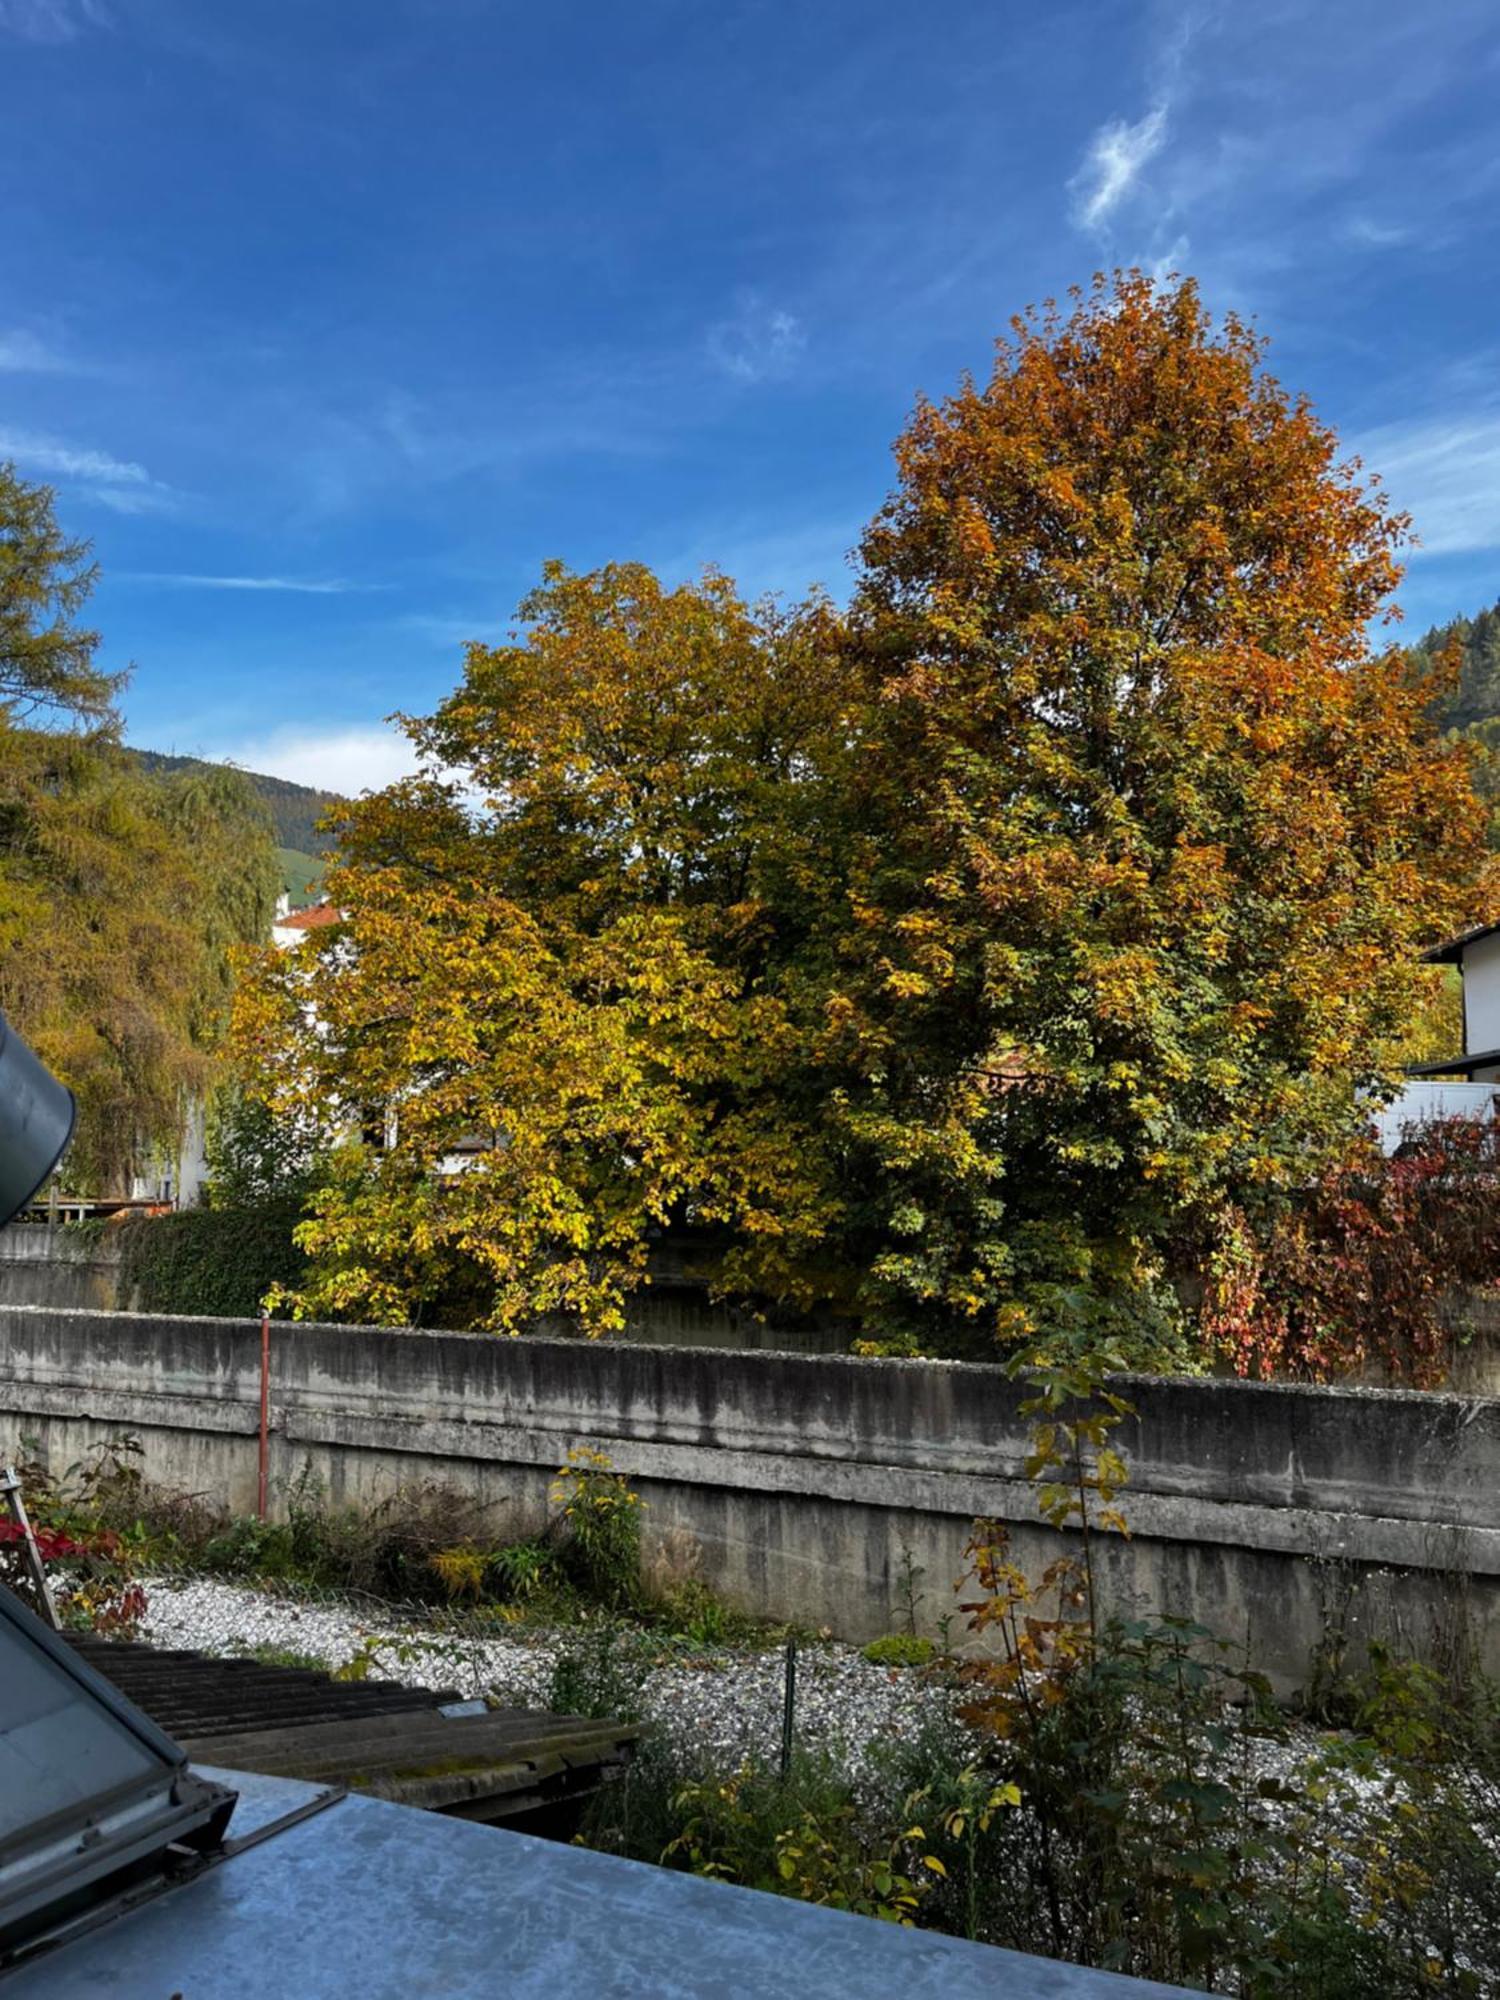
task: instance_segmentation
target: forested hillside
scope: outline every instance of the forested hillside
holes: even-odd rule
[[[266,774],[245,771],[244,777],[266,804],[271,814],[278,846],[305,855],[320,855],[327,847],[327,839],[317,831],[318,824],[328,811],[342,802],[336,793],[308,787]],[[217,768],[200,759],[139,749],[133,753],[148,769],[169,773]]]
[[[1492,848],[1500,851],[1500,606],[1500,602],[1472,617],[1463,616],[1430,630],[1408,652],[1418,669],[1431,672],[1447,649],[1457,647],[1459,662],[1458,683],[1434,702],[1431,713],[1442,728],[1467,738],[1476,747],[1475,785],[1490,809],[1489,841]]]

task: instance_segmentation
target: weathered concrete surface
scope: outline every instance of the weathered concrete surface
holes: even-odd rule
[[[0,1304],[35,1305],[63,1308],[110,1309],[127,1302],[121,1298],[121,1239],[116,1231],[87,1231],[30,1223],[0,1227]]]
[[[273,1328],[272,1471],[283,1483],[309,1463],[336,1503],[370,1504],[402,1484],[430,1478],[461,1487],[489,1508],[497,1534],[526,1534],[545,1518],[547,1481],[572,1444],[602,1447],[645,1497],[648,1540],[661,1552],[693,1550],[707,1580],[747,1608],[868,1638],[900,1623],[903,1550],[921,1570],[927,1624],[952,1611],[970,1523],[982,1514],[1010,1523],[1017,1559],[1036,1570],[1057,1553],[1057,1537],[1037,1522],[1016,1385],[989,1367],[282,1324]],[[1101,1588],[1116,1607],[1187,1614],[1250,1646],[1261,1664],[1292,1685],[1337,1607],[1356,1633],[1398,1630],[1419,1647],[1443,1643],[1461,1612],[1492,1667],[1500,1670],[1500,1402],[1458,1396],[1141,1378],[1129,1389],[1139,1413],[1119,1434],[1133,1475],[1124,1501],[1133,1539],[1104,1538]],[[0,1440],[33,1431],[63,1460],[109,1430],[138,1435],[150,1477],[248,1511],[255,1496],[259,1337],[256,1322],[0,1307]]]
[[[1445,1316],[1459,1335],[1459,1345],[1455,1354],[1448,1386],[1462,1394],[1500,1395],[1500,1292],[1474,1291],[1453,1296]]]
[[[652,1283],[628,1297],[623,1341],[660,1345],[824,1353],[848,1352],[854,1330],[847,1321],[780,1315],[768,1319],[731,1302],[715,1299],[703,1279],[695,1274],[691,1256],[664,1246],[652,1258]],[[35,1305],[61,1308],[137,1310],[141,1304],[138,1289],[126,1294],[123,1277],[123,1236],[113,1225],[85,1230],[29,1222],[0,1227],[0,1305]],[[558,1339],[583,1337],[559,1315],[538,1321],[535,1331]]]

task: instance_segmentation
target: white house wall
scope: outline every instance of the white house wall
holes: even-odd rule
[[[1464,950],[1463,971],[1466,1051],[1474,1054],[1500,1049],[1500,932],[1479,939]]]

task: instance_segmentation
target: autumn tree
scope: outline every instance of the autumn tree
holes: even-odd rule
[[[1361,1095],[1388,1087],[1427,974],[1411,960],[1473,897],[1481,827],[1465,752],[1435,732],[1432,677],[1369,640],[1391,597],[1405,527],[1313,413],[1266,372],[1262,342],[1233,318],[1214,326],[1189,283],[1163,290],[1133,273],[1017,324],[986,382],[919,409],[897,448],[899,487],[868,531],[852,610],[748,608],[722,576],[671,591],[638,566],[548,572],[507,645],[469,650],[462,687],[412,733],[429,772],[351,809],[330,890],[348,922],[267,963],[240,1003],[239,1043],[276,1106],[351,1136],[303,1234],[314,1266],[299,1309],[393,1319],[450,1311],[461,1292],[483,1323],[512,1329],[555,1307],[615,1327],[657,1231],[689,1231],[725,1288],[860,1309],[868,1338],[981,1351],[1039,1330],[1127,1336],[1137,1359],[1162,1359],[1183,1333],[1173,1278],[1343,1156],[1362,1123]]]
[[[1363,1120],[1358,1093],[1387,1088],[1423,975],[1412,954],[1458,919],[1473,895],[1481,828],[1464,751],[1440,741],[1426,711],[1433,692],[1369,636],[1389,607],[1406,526],[1309,407],[1266,372],[1263,341],[1232,316],[1214,325],[1193,287],[1124,274],[1015,323],[988,381],[919,408],[896,448],[900,484],[867,533],[852,630],[881,719],[864,780],[885,833],[852,886],[863,942],[860,973],[844,990],[848,1060],[863,1072],[848,1111],[887,1240],[872,1266],[892,1302],[913,1297],[1013,1331],[1108,1321],[1151,1349],[1171,1328],[1173,1250],[1210,1239],[1226,1204],[1252,1209],[1341,1158]]]
[[[232,953],[266,934],[278,878],[269,818],[244,777],[225,769],[156,778],[121,748],[112,703],[124,682],[95,664],[96,634],[75,622],[95,575],[85,544],[67,541],[55,523],[52,495],[0,467],[0,1006],[79,1099],[80,1117],[68,1171],[93,1191],[122,1190],[154,1150],[175,1146],[190,1102],[210,1087],[227,1023]]]
[[[669,1225],[693,1231],[705,1270],[728,1285],[802,1297],[831,1288],[817,1266],[838,1230],[806,1018],[819,1012],[843,894],[834,797],[850,744],[844,658],[827,605],[748,608],[719,575],[671,591],[635,564],[574,576],[555,564],[522,608],[524,627],[504,646],[470,648],[462,685],[433,717],[408,725],[430,772],[349,808],[329,889],[348,927],[318,934],[296,955],[268,957],[240,1006],[239,1044],[283,1116],[327,1106],[330,1132],[348,1137],[302,1237],[315,1259],[302,1310],[399,1320],[451,1309],[456,1287],[487,1325],[513,1329],[541,1311],[569,1310],[595,1331],[621,1324],[625,1294],[644,1277],[651,1236]]]

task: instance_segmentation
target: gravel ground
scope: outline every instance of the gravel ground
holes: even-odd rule
[[[335,1669],[364,1651],[370,1677],[457,1691],[519,1707],[551,1707],[553,1672],[561,1655],[588,1649],[591,1635],[582,1627],[455,1630],[419,1622],[401,1623],[387,1607],[301,1599],[208,1578],[148,1581],[149,1611],[143,1636],[151,1643],[235,1656],[270,1646],[310,1656]],[[644,1718],[656,1724],[687,1762],[704,1770],[732,1768],[748,1756],[766,1762],[779,1752],[784,1693],[783,1651],[690,1646],[645,1632],[628,1632],[611,1668],[638,1697]],[[954,1691],[914,1671],[874,1666],[850,1645],[823,1640],[798,1648],[796,1730],[800,1749],[831,1754],[856,1782],[867,1774],[871,1749],[914,1739],[927,1726],[953,1719]],[[1311,1728],[1293,1728],[1288,1742],[1254,1741],[1250,1751],[1255,1776],[1287,1778],[1324,1740]],[[1381,1790],[1378,1778],[1348,1776],[1342,1780],[1352,1800],[1373,1807]]]
[[[588,1642],[578,1629],[472,1633],[382,1620],[379,1611],[287,1598],[216,1580],[148,1581],[149,1612],[143,1637],[155,1645],[233,1655],[271,1646],[310,1656],[333,1668],[368,1650],[371,1677],[459,1690],[466,1696],[492,1695],[509,1706],[547,1706],[556,1661]],[[642,1633],[617,1664],[638,1687],[645,1718],[657,1724],[689,1761],[705,1768],[733,1766],[749,1754],[769,1760],[779,1748],[784,1690],[784,1654],[717,1647],[686,1648]],[[870,1746],[913,1738],[925,1724],[951,1713],[951,1695],[911,1671],[874,1666],[849,1646],[823,1641],[798,1650],[796,1736],[803,1750],[830,1752],[855,1779],[863,1774]]]

